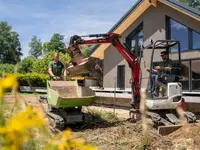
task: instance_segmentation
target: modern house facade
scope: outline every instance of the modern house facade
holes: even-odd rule
[[[146,46],[150,43],[150,40],[156,41],[157,40],[179,40],[181,47],[181,57],[183,66],[182,69],[182,77],[183,90],[189,92],[200,92],[200,11],[197,10],[174,0],[139,0],[122,18],[109,32],[117,33],[122,35],[121,42],[126,44],[138,57],[140,54],[141,45]],[[103,44],[95,47],[92,51],[91,56],[96,57],[103,59],[104,65],[104,70],[103,85],[105,89],[112,90],[114,89],[116,83],[118,91],[119,90],[131,91],[129,81],[131,77],[131,71],[127,62],[115,48],[110,44]],[[142,74],[141,78],[142,80],[141,87],[146,89],[149,78],[149,73],[145,70],[150,67],[150,63],[151,49],[144,49],[141,59],[141,63],[140,65]],[[177,50],[175,47],[173,50],[173,56],[177,55]],[[160,53],[156,52],[156,56],[159,60]]]

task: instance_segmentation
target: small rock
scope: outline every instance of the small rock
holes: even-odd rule
[[[186,144],[189,145],[193,145],[194,144],[194,140],[190,138],[188,139],[186,139]]]

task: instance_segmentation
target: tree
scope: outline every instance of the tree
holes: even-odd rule
[[[43,49],[44,53],[51,51],[56,51],[64,53],[66,53],[66,47],[64,41],[63,43],[64,37],[64,35],[61,35],[57,33],[54,33],[54,34],[51,39],[50,42],[45,42],[43,45]]]
[[[90,53],[94,46],[95,45],[82,45],[84,46],[80,46],[82,54],[86,57],[88,57]]]
[[[4,63],[15,64],[19,61],[20,61],[20,57],[22,56],[21,49],[21,45],[19,40],[19,36],[17,32],[11,31],[12,27],[7,24],[9,23],[5,22],[0,22],[0,63]]]
[[[194,8],[196,8],[200,10],[200,0],[179,0],[179,1],[184,3],[188,5],[189,6],[190,6]]]
[[[36,60],[35,57],[31,56],[29,56],[25,58],[18,64],[18,72],[23,73],[28,73],[32,72],[33,65]]]
[[[43,58],[39,59],[36,60],[33,65],[32,72],[37,73],[47,74],[48,72],[48,66],[49,62],[53,60],[53,55],[54,51],[50,51],[48,52],[47,52]],[[66,66],[69,64],[70,60],[70,59],[69,55],[65,54],[64,55],[61,51],[59,54],[60,58],[60,61],[64,63],[65,67]]]
[[[39,39],[35,36],[33,36],[30,43],[29,44],[30,50],[29,51],[29,55],[33,56],[33,57],[37,58],[42,55],[42,43],[40,39]]]

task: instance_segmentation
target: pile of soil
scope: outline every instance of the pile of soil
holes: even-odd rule
[[[135,123],[134,124],[126,121],[116,124],[112,126],[102,128],[90,129],[84,130],[86,131],[73,132],[73,136],[80,139],[84,139],[86,142],[91,144],[103,150],[107,150],[107,149],[111,150],[115,150],[140,149],[153,149],[151,150],[160,149],[170,149],[172,145],[172,142],[166,137],[160,137],[152,127],[148,127],[148,132],[144,135],[143,135],[141,122]]]
[[[172,149],[173,147],[173,149],[177,148],[186,149],[190,150],[188,149],[195,150],[200,149],[200,122],[199,122],[195,124],[192,124],[186,125],[179,129],[169,135],[168,136],[171,141],[172,141],[173,145]]]

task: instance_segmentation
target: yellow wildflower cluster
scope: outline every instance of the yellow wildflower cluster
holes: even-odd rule
[[[74,140],[72,136],[71,137],[71,132],[69,129],[65,131],[64,132],[57,135],[55,139],[50,142],[50,146],[55,148],[59,150],[97,150],[97,148],[95,148],[90,145],[86,145],[85,146],[84,141],[80,140]]]
[[[4,126],[0,127],[0,135],[3,135],[4,139],[3,144],[4,148],[7,148],[12,150],[16,150],[21,149],[24,144],[32,137],[34,132],[33,130],[38,128],[44,125],[44,121],[40,114],[37,110],[32,108],[31,106],[27,106],[25,110],[22,110],[18,112],[19,113],[9,119],[7,124]]]
[[[0,78],[0,99],[2,99],[4,92],[5,89],[17,89],[18,87],[18,83],[16,77],[12,75],[9,74],[5,77],[7,78]]]
[[[33,109],[32,106],[27,106],[25,110],[20,110],[15,114],[9,118],[5,119],[3,109],[0,109],[0,149],[16,150],[23,149],[24,149],[24,145],[26,145],[29,141],[34,139],[36,134],[40,131],[44,131],[46,123],[44,118],[41,114],[37,109]],[[43,133],[48,139],[47,149],[64,150],[98,150],[89,145],[85,145],[83,141],[79,141],[72,138],[70,130],[67,130],[62,133],[58,134],[54,139],[46,134],[44,134],[46,132],[40,132],[41,135]],[[8,75],[7,74],[6,78],[0,78],[0,99],[1,103],[0,104],[3,105],[3,103],[2,103],[5,90],[6,89],[10,89],[15,90],[18,88],[18,84],[17,79],[14,77],[16,76]],[[27,146],[26,149],[30,149]],[[7,120],[6,122],[3,120]]]

